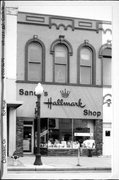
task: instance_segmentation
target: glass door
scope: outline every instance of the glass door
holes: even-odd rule
[[[33,152],[33,126],[31,125],[24,125],[23,140],[23,152],[28,154],[32,154]]]

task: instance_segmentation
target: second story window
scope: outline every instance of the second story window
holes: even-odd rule
[[[111,85],[111,49],[107,48],[105,50],[104,48],[103,55],[102,63],[103,65],[103,85]]]
[[[31,81],[41,81],[42,79],[42,49],[40,44],[33,42],[30,45],[29,43],[28,50],[28,80]]]
[[[95,50],[91,44],[90,45],[86,39],[84,42],[84,43],[79,46],[78,51],[78,63],[77,70],[78,74],[77,79],[79,84],[88,85],[95,85],[96,79],[96,57]]]
[[[52,43],[50,48],[50,52],[53,56],[53,74],[52,72],[53,78],[53,82],[56,83],[61,83],[66,84],[70,83],[69,72],[70,57],[73,53],[72,47],[70,43],[66,40],[65,40],[63,35],[61,35],[60,34],[59,39],[57,39]]]
[[[26,44],[26,54],[25,71],[25,80],[27,81],[42,82],[44,78],[44,70],[43,72],[44,64],[45,48],[43,43],[37,38],[33,37],[35,38],[29,40]]]
[[[57,45],[55,46],[54,61],[54,81],[57,82],[62,83],[66,83],[68,79],[67,80],[68,76],[68,61],[67,48],[63,45]]]
[[[80,52],[80,84],[92,84],[92,51],[88,48],[83,47]]]
[[[99,56],[101,59],[102,66],[102,70],[101,75],[102,73],[101,81],[102,79],[102,85],[106,86],[111,85],[111,69],[112,53],[112,48],[111,41],[108,40],[106,44],[102,45],[99,52]]]

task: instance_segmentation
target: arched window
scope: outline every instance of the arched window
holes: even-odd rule
[[[102,84],[105,85],[111,85],[111,59],[112,57],[111,52],[112,54],[111,49],[111,44],[105,44],[100,48],[99,55],[99,56],[102,60],[102,79],[101,77],[102,81]]]
[[[44,69],[44,46],[41,42],[40,40],[36,39],[31,39],[33,40],[29,40],[26,45],[26,66],[25,73],[26,71],[25,75],[26,75],[25,77],[26,81],[37,81],[42,82],[44,78],[43,74],[44,72],[43,67]]]
[[[55,46],[54,57],[54,81],[60,83],[67,83],[68,81],[68,56],[67,47],[63,45],[62,45],[59,44]]]
[[[95,51],[93,47],[87,42],[86,42],[80,46],[78,50],[78,83],[81,84],[94,85],[95,83]]]
[[[53,54],[53,82],[58,83],[69,83],[69,56],[72,55],[72,48],[68,41],[64,40],[64,36],[59,36],[59,39],[53,42],[51,46],[50,53]]]

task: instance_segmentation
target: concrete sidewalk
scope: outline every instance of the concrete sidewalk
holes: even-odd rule
[[[111,171],[111,157],[80,157],[78,162],[78,157],[64,157],[60,156],[56,157],[52,156],[43,156],[41,157],[42,161],[43,164],[39,166],[40,165],[34,165],[35,157],[34,155],[24,155],[24,157],[21,157],[17,159],[15,163],[14,162],[15,160],[11,159],[13,158],[8,157],[8,171],[35,171],[39,170],[46,171],[76,171],[80,169],[81,170],[104,170]],[[77,164],[79,165],[81,166],[77,166]]]

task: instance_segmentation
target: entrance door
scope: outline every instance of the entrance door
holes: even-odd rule
[[[28,154],[32,154],[33,152],[33,125],[24,125],[23,141],[23,152]]]

